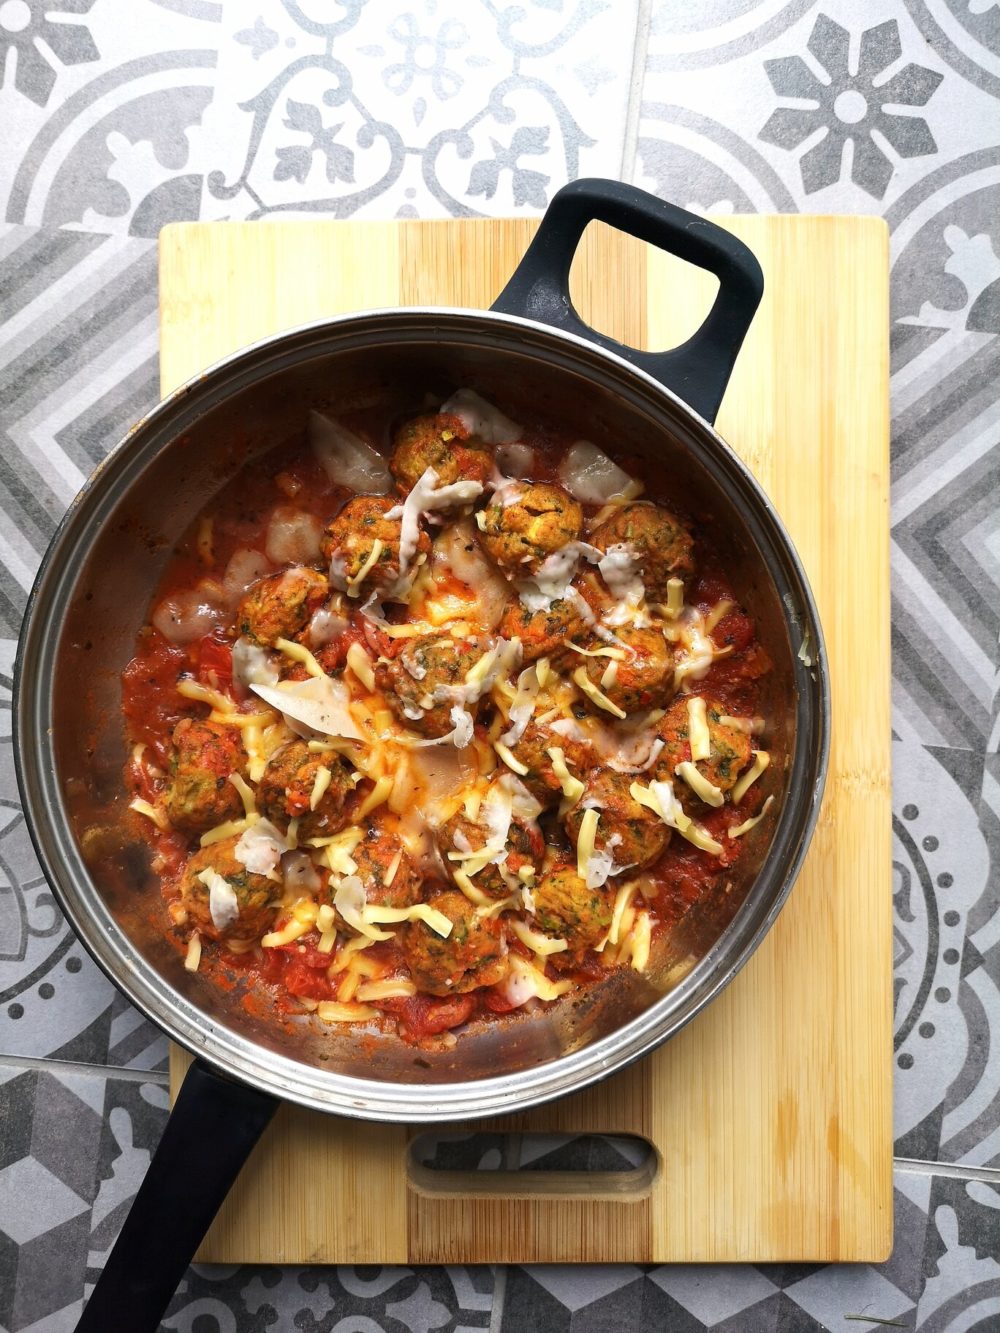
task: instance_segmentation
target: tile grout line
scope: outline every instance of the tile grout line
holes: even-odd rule
[[[630,182],[634,171],[640,113],[651,22],[653,0],[638,0],[635,37],[620,171],[621,181]]]
[[[507,1264],[494,1265],[494,1289],[488,1333],[500,1333],[502,1326],[505,1303],[506,1283],[508,1268]]]
[[[151,1082],[166,1085],[169,1079],[168,1071],[150,1070],[141,1070],[108,1065],[90,1064],[54,1058],[39,1058],[4,1054],[0,1054],[0,1068],[5,1065],[30,1071],[55,1073],[60,1072],[94,1075],[106,1078],[113,1078],[136,1082]]]
[[[954,1179],[1000,1183],[1000,1168],[969,1166],[961,1164],[946,1163],[913,1159],[894,1158],[894,1168],[916,1174],[936,1175]]]

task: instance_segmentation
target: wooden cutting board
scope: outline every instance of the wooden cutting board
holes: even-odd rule
[[[767,289],[717,423],[773,499],[805,563],[826,631],[833,699],[832,753],[825,802],[805,869],[775,927],[738,979],[698,1019],[657,1053],[600,1086],[523,1116],[479,1125],[502,1132],[618,1132],[643,1136],[656,1148],[655,1170],[626,1181],[537,1173],[432,1175],[407,1166],[412,1129],[359,1123],[283,1107],[250,1161],[200,1251],[202,1261],[418,1263],[589,1261],[878,1261],[889,1255],[892,1233],[892,1084],[888,490],[888,245],[885,224],[873,218],[756,216],[722,220],[758,254]],[[163,230],[160,243],[161,377],[164,392],[241,345],[291,325],[365,307],[416,304],[487,307],[513,270],[534,229],[530,220],[178,224]],[[599,225],[589,228],[574,271],[575,299],[585,319],[635,345],[665,349],[700,323],[714,280]],[[175,1049],[171,1065],[176,1087],[189,1058]]]

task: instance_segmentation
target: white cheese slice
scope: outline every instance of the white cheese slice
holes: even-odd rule
[[[322,678],[312,678],[299,682],[285,682],[273,687],[258,685],[250,686],[256,694],[281,712],[289,726],[301,736],[303,725],[308,731],[349,739],[363,739],[362,735],[349,710],[350,695],[342,681],[332,679],[324,674]]]
[[[235,859],[245,866],[249,872],[272,877],[282,855],[289,850],[288,840],[269,820],[261,818],[257,820],[243,832],[234,850]]]
[[[559,478],[563,486],[577,499],[585,503],[602,505],[610,501],[634,498],[642,492],[642,484],[633,479],[590,441],[578,440],[569,450],[559,467]]]
[[[233,680],[245,689],[257,685],[274,686],[280,678],[279,668],[271,653],[267,650],[252,644],[246,637],[240,637],[232,647],[232,668]]]
[[[457,391],[441,405],[440,412],[458,417],[469,432],[485,443],[496,444],[506,444],[521,440],[522,428],[471,389],[465,388]]]
[[[417,549],[419,538],[419,525],[421,516],[432,512],[446,510],[474,501],[483,491],[481,483],[465,479],[442,486],[438,475],[433,468],[428,468],[417,481],[402,504],[394,507],[384,516],[388,519],[401,519],[400,548],[400,576],[406,575]]]
[[[234,890],[225,878],[209,867],[196,876],[209,890],[209,910],[213,923],[218,930],[223,931],[237,920],[239,913],[238,899]]]

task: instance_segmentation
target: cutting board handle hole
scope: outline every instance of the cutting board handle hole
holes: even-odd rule
[[[451,1133],[434,1131],[417,1135],[408,1146],[407,1175],[409,1186],[423,1196],[469,1196],[514,1198],[583,1196],[629,1202],[647,1197],[660,1167],[658,1155],[649,1140],[635,1135],[512,1133]]]

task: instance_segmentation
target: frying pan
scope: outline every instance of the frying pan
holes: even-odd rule
[[[100,965],[140,1010],[195,1056],[141,1190],[77,1328],[152,1330],[246,1157],[283,1098],[336,1114],[387,1121],[448,1121],[524,1110],[605,1077],[647,1053],[683,1026],[733,978],[774,922],[800,867],[819,808],[827,760],[829,702],[820,624],[800,561],[765,493],[712,425],[740,347],[763,293],[763,274],[750,251],[722,228],[621,183],[582,179],[556,194],[516,272],[489,312],[434,308],[371,311],[301,327],[256,343],[179,388],[134,427],[93,475],[69,509],[45,556],[29,601],[16,667],[15,751],[22,799],[39,859],[69,921]],[[774,825],[764,825],[731,872],[657,949],[646,975],[612,973],[578,999],[471,1028],[450,1051],[417,1052],[389,1035],[360,1045],[350,1030],[322,1029],[310,1019],[289,1031],[241,1007],[198,974],[187,973],[157,925],[158,884],[127,812],[119,679],[173,546],[209,497],[248,459],[302,428],[308,409],[336,403],[395,403],[437,384],[444,391],[468,383],[509,412],[558,423],[563,432],[652,459],[725,567],[775,667],[763,682],[772,762],[764,780],[777,797]],[[569,272],[580,237],[598,219],[715,274],[720,288],[703,326],[679,348],[658,353],[627,348],[583,324],[569,299]]]

